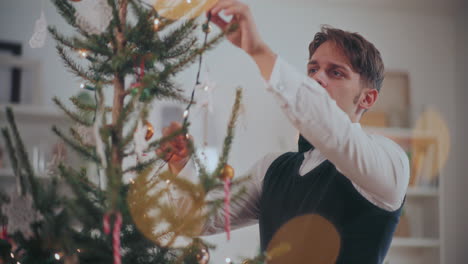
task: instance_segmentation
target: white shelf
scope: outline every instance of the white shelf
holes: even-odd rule
[[[437,198],[439,195],[439,191],[437,187],[409,187],[407,191],[407,197],[432,197]]]
[[[37,120],[46,119],[67,120],[65,114],[61,113],[58,108],[47,107],[34,105],[26,105],[4,104],[0,104],[0,119],[3,119],[5,115],[5,111],[6,107],[11,107],[16,119],[21,118],[33,118]]]
[[[406,238],[394,237],[392,241],[391,247],[394,248],[439,248],[440,246],[440,241],[437,239],[412,238]]]

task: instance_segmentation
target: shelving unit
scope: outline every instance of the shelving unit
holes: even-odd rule
[[[444,237],[442,225],[443,218],[441,208],[443,196],[441,192],[443,183],[443,177],[438,170],[438,177],[428,176],[431,180],[423,181],[411,181],[406,194],[406,199],[404,207],[404,211],[387,256],[383,263],[386,264],[438,264],[442,263],[441,258],[443,254],[444,246],[442,242]],[[418,131],[402,128],[365,128],[367,132],[383,135],[393,140],[402,146],[410,155],[410,162],[412,175],[416,170],[412,166],[423,166],[421,163],[417,164],[415,160],[411,160],[412,146],[416,145],[421,146],[434,144],[437,151],[439,143],[437,136],[429,131]],[[434,155],[435,163],[440,160],[439,152]],[[425,177],[425,175],[418,175],[418,177]]]
[[[66,116],[60,113],[58,109],[48,107],[29,105],[0,104],[0,127],[5,127],[7,123],[5,110],[7,106],[12,108],[14,113],[15,119],[34,170],[38,176],[43,179],[46,166],[51,157],[52,149],[55,143],[59,142],[59,138],[51,132],[51,127],[55,125],[60,128],[66,128],[70,123]],[[3,189],[10,189],[16,183],[12,168],[10,167],[8,154],[4,144],[3,138],[1,138],[0,143],[3,153],[2,162],[3,166],[0,169],[0,187]],[[68,157],[74,159],[74,154],[71,150],[67,150]]]
[[[438,248],[440,245],[440,241],[437,239],[433,239],[413,238],[398,238],[398,237],[393,239],[392,244],[392,248],[396,248],[400,247],[407,248]]]

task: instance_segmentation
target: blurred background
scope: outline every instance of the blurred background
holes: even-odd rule
[[[468,103],[468,86],[465,78],[468,73],[468,1],[464,0],[277,0],[245,1],[250,5],[262,36],[274,51],[300,71],[306,72],[309,43],[322,24],[360,33],[380,50],[386,67],[386,78],[381,102],[363,121],[370,131],[387,135],[402,145],[411,157],[412,179],[407,198],[407,206],[386,263],[468,263],[468,230],[467,226],[468,214],[468,158],[464,151],[468,149]],[[48,35],[44,48],[32,49],[29,45],[35,22],[43,12],[48,24],[55,25],[61,33],[73,33],[49,2],[37,0],[0,0],[0,124],[4,123],[4,105],[14,103],[20,124],[37,170],[44,170],[44,162],[50,154],[54,139],[47,126],[53,123],[66,122],[58,110],[52,107],[51,98],[57,96],[63,99],[83,92],[80,88],[80,80],[66,70],[56,52],[53,39]],[[201,111],[192,115],[192,133],[196,141],[207,139],[210,157],[214,157],[221,146],[230,112],[230,107],[234,100],[235,88],[240,87],[244,89],[243,113],[238,123],[234,143],[229,162],[236,169],[236,177],[246,172],[253,163],[269,152],[281,152],[295,149],[297,134],[267,90],[254,62],[242,51],[224,41],[215,49],[205,54],[202,79],[211,81],[212,111],[207,118]],[[231,241],[227,242],[224,233],[207,238],[219,246],[211,253],[211,263],[225,263],[225,258],[237,259],[254,256],[259,250],[258,225],[233,231]],[[156,104],[150,120],[157,131],[178,117],[183,106],[169,101]],[[0,142],[0,187],[7,189],[13,186],[3,142]],[[191,67],[176,78],[181,88],[191,92],[196,76],[196,67]],[[77,9],[90,20],[99,18],[89,7],[90,0],[83,0],[77,4]],[[13,86],[20,78],[21,94],[12,95]]]

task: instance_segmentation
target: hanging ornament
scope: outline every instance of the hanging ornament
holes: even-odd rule
[[[225,213],[224,211],[225,221],[225,231],[227,235],[227,240],[230,240],[230,198],[231,192],[230,188],[231,182],[234,176],[234,170],[230,165],[226,164],[225,164],[224,168],[220,171],[220,175],[219,177],[223,182],[224,180],[224,190],[225,196],[224,201],[225,209],[224,207]]]
[[[150,133],[154,134],[154,129],[150,123],[146,121],[144,125],[141,120],[139,120],[137,126],[137,128],[134,134],[134,143],[137,160],[140,160],[141,156],[142,157],[147,155],[143,152],[147,149],[148,145],[147,139]],[[151,128],[151,132],[149,131]]]
[[[146,128],[145,140],[147,140],[147,141],[151,139],[154,134],[154,128],[150,122],[148,121],[145,122]]]
[[[94,0],[92,1],[88,1],[75,5],[78,12],[76,20],[78,25],[85,31],[90,34],[100,34],[104,32],[107,28],[112,18],[112,8],[108,5],[107,0]],[[76,2],[82,2],[79,0],[70,0]]]
[[[140,97],[140,101],[147,101],[149,98],[151,94],[150,89],[148,88],[144,88]]]
[[[226,164],[223,169],[222,168],[220,174],[219,178],[223,181],[230,180],[232,180],[234,176],[234,170],[230,165]]]
[[[120,212],[115,212],[117,213],[114,213],[115,218],[114,221],[114,225],[112,229],[112,236],[113,254],[114,264],[121,264],[120,242],[120,233],[122,222],[122,217]],[[111,232],[110,223],[110,219],[111,213],[106,213],[104,216],[103,222],[104,230],[105,234],[110,234]]]
[[[45,44],[46,39],[47,35],[47,22],[44,13],[42,9],[40,19],[36,20],[35,25],[34,32],[30,40],[29,39],[29,44],[31,48],[42,48]]]
[[[8,226],[9,232],[13,234],[18,231],[25,235],[27,238],[33,234],[30,225],[34,222],[43,218],[34,208],[33,201],[32,197],[28,194],[22,195],[14,191],[9,197],[11,202],[2,206],[2,213],[7,217],[8,221]]]
[[[208,23],[206,23],[202,25],[202,29],[204,33],[210,33],[212,29],[210,24]]]
[[[154,7],[158,12],[162,16],[169,19],[179,19],[183,17],[192,18],[198,17],[209,10],[218,0],[173,0],[169,1],[165,0],[157,0]]]

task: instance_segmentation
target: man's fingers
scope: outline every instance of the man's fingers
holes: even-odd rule
[[[222,31],[225,31],[227,29],[228,23],[218,15],[212,15],[211,20],[214,24],[218,26]]]
[[[220,0],[212,7],[210,11],[212,15],[216,15],[223,10],[230,7],[231,6],[238,4],[238,2],[237,1],[227,0]]]
[[[240,4],[238,5],[232,5],[224,9],[224,13],[226,16],[235,15],[240,15],[241,17],[245,16],[245,13],[246,9],[244,5]]]

